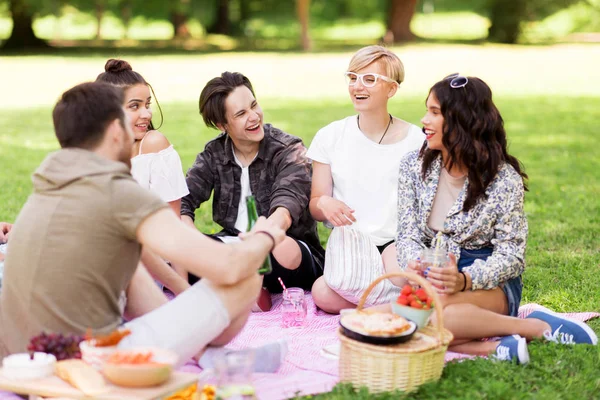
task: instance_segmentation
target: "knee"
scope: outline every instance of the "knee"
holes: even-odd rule
[[[293,239],[289,237],[286,237],[283,242],[278,245],[273,251],[273,256],[281,266],[289,270],[293,270],[298,268],[300,264],[302,259],[302,255],[301,250],[298,243]]]
[[[312,296],[315,303],[319,308],[323,308],[322,306],[326,304],[332,290],[327,285],[323,277],[321,276],[314,282],[311,291]]]

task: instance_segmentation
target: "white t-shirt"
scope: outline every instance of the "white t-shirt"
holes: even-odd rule
[[[183,172],[181,160],[178,154],[172,145],[167,148],[157,153],[153,153],[141,154],[131,159],[131,173],[135,180],[143,187],[150,190],[166,202],[174,201],[186,196],[189,192]]]
[[[241,188],[240,202],[239,202],[237,218],[235,224],[235,228],[242,232],[246,232],[248,225],[248,216],[246,202],[246,197],[252,195],[250,186],[249,173],[249,166],[244,167],[240,160],[237,157],[233,148],[233,152],[235,161],[242,169],[240,180]]]
[[[397,205],[399,166],[402,158],[406,153],[418,149],[422,146],[424,139],[421,129],[414,125],[410,126],[407,136],[399,142],[393,144],[381,145],[370,140],[359,130],[356,115],[332,123],[319,130],[313,140],[307,153],[307,157],[318,162],[330,165],[333,179],[333,197],[343,202],[353,209],[356,220],[352,227],[370,235],[376,245],[382,245],[394,239],[396,235],[397,223]]]

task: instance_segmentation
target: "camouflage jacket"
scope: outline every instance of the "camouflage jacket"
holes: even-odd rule
[[[311,187],[311,165],[305,155],[306,149],[301,140],[278,129],[269,124],[264,124],[265,135],[256,157],[249,167],[249,176],[251,192],[256,198],[258,216],[269,216],[279,207],[285,207],[290,213],[293,223],[286,233],[291,237],[306,242],[315,258],[323,267],[324,251],[319,240],[315,221],[311,216],[308,209]],[[187,172],[186,181],[190,193],[181,200],[181,214],[194,218],[195,211],[202,203],[207,201],[214,189],[213,202],[213,220],[224,228],[225,233],[231,235],[239,232],[235,227],[241,195],[241,167],[235,162],[231,140],[227,134],[223,133],[206,144],[204,151],[198,154],[193,165]]]

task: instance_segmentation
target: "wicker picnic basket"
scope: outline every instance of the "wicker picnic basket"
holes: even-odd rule
[[[449,344],[453,337],[451,333],[443,327],[443,319],[442,312],[439,307],[435,307],[436,318],[435,325],[430,324],[416,332],[410,340],[404,343],[392,345],[375,345],[365,343],[346,337],[339,329],[338,333],[341,343],[339,366],[340,382],[352,383],[355,387],[366,386],[373,393],[399,389],[406,392],[412,391],[425,382],[438,380],[441,376],[444,365],[444,357]],[[357,307],[357,311],[361,312],[368,295],[375,285],[385,279],[392,277],[405,277],[421,285],[433,300],[435,305],[441,304],[439,297],[429,282],[416,274],[404,272],[397,272],[384,275],[376,279],[365,291]]]

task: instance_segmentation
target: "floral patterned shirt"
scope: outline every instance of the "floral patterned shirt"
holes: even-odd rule
[[[523,210],[524,196],[524,186],[521,176],[508,164],[503,164],[484,194],[467,213],[462,210],[468,185],[467,179],[457,199],[446,216],[442,236],[450,252],[459,260],[461,247],[467,251],[487,247],[493,247],[493,254],[486,260],[477,260],[470,266],[462,270],[470,274],[472,281],[472,290],[496,288],[503,283],[522,274],[525,265],[524,261],[528,228],[526,217]],[[437,188],[442,165],[441,156],[432,162],[425,180],[421,176],[422,160],[418,155],[418,150],[408,154],[400,163],[398,206],[397,260],[401,268],[406,268],[408,261],[416,259],[426,244],[432,240],[436,233],[428,227],[428,220]]]

